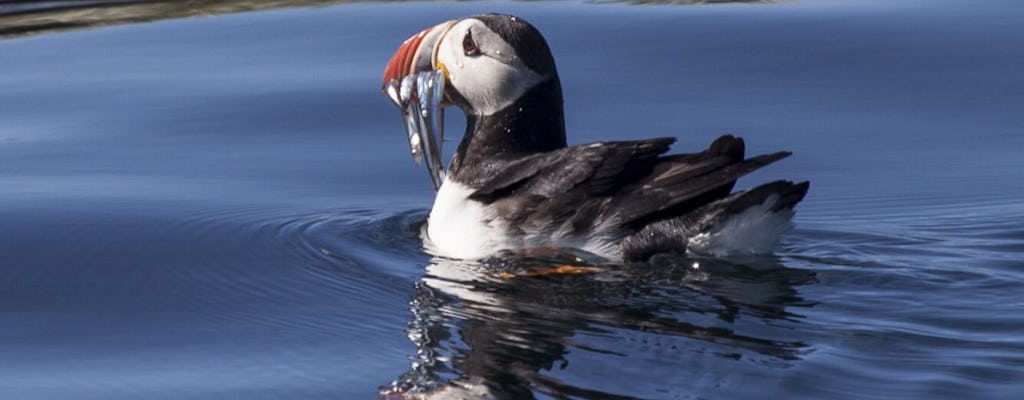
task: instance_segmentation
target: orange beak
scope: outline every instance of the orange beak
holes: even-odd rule
[[[444,35],[453,22],[449,21],[424,30],[403,42],[388,63],[383,76],[382,84],[384,88],[393,80],[398,80],[417,72],[435,69],[434,60],[437,46]]]

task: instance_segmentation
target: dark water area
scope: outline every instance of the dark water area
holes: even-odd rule
[[[1024,397],[1024,78],[1024,9],[1013,1],[807,1],[762,4],[650,5],[562,2],[360,3],[252,12],[78,30],[0,40],[0,361],[0,397],[13,399],[280,398],[465,397],[703,399],[766,398],[897,399],[1007,399]],[[503,278],[500,273],[563,260],[512,258],[473,263],[431,258],[421,247],[420,231],[434,196],[428,176],[410,161],[401,120],[379,87],[384,65],[403,39],[438,22],[479,12],[508,12],[529,20],[545,34],[555,54],[564,88],[570,143],[675,135],[679,153],[701,149],[722,132],[745,136],[749,154],[791,149],[795,155],[740,181],[740,188],[779,178],[812,181],[811,192],[797,210],[796,224],[774,256],[723,260],[663,256],[641,265],[601,266],[596,273],[548,278]],[[451,116],[448,132],[462,131]]]

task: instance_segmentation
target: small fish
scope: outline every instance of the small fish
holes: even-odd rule
[[[426,166],[436,192],[444,180],[445,172],[442,160],[442,153],[444,116],[442,107],[446,77],[440,69],[422,72],[404,77],[400,81],[392,80],[384,87],[384,91],[401,112],[407,134],[411,155],[418,166],[426,156]]]

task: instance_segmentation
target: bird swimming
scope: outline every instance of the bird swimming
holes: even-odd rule
[[[445,22],[427,29],[405,41],[389,61],[383,77],[383,90],[402,111],[413,157],[419,162],[424,157],[437,194],[427,222],[425,247],[436,256],[475,260],[506,250],[541,248],[576,248],[616,261],[641,261],[662,252],[687,252],[714,256],[770,252],[790,226],[795,205],[804,198],[810,182],[774,181],[746,190],[733,192],[737,178],[792,154],[783,151],[746,158],[744,139],[725,134],[702,151],[688,154],[667,154],[675,138],[599,142],[569,146],[566,139],[561,84],[549,45],[537,29],[519,17],[499,14],[483,14]],[[444,110],[448,105],[462,109],[467,120],[465,133],[445,171],[441,158]]]

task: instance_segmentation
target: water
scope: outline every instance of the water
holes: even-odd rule
[[[1021,9],[1012,1],[811,1],[695,6],[521,2],[349,4],[158,21],[0,40],[0,392],[4,398],[376,398],[381,391],[443,390],[445,383],[487,386],[513,397],[705,399],[758,398],[1016,398],[1024,396],[1024,132]],[[679,152],[701,148],[722,132],[743,135],[752,154],[791,149],[796,155],[741,181],[743,187],[778,178],[811,180],[811,191],[798,210],[797,225],[775,256],[740,260],[693,260],[677,257],[557,279],[502,279],[499,273],[551,260],[512,259],[486,264],[433,260],[420,249],[419,231],[433,194],[427,175],[410,161],[402,121],[379,87],[383,67],[402,39],[444,20],[483,11],[514,12],[537,25],[552,44],[565,89],[570,143],[677,135]],[[448,132],[461,132],[456,113],[450,112]]]

